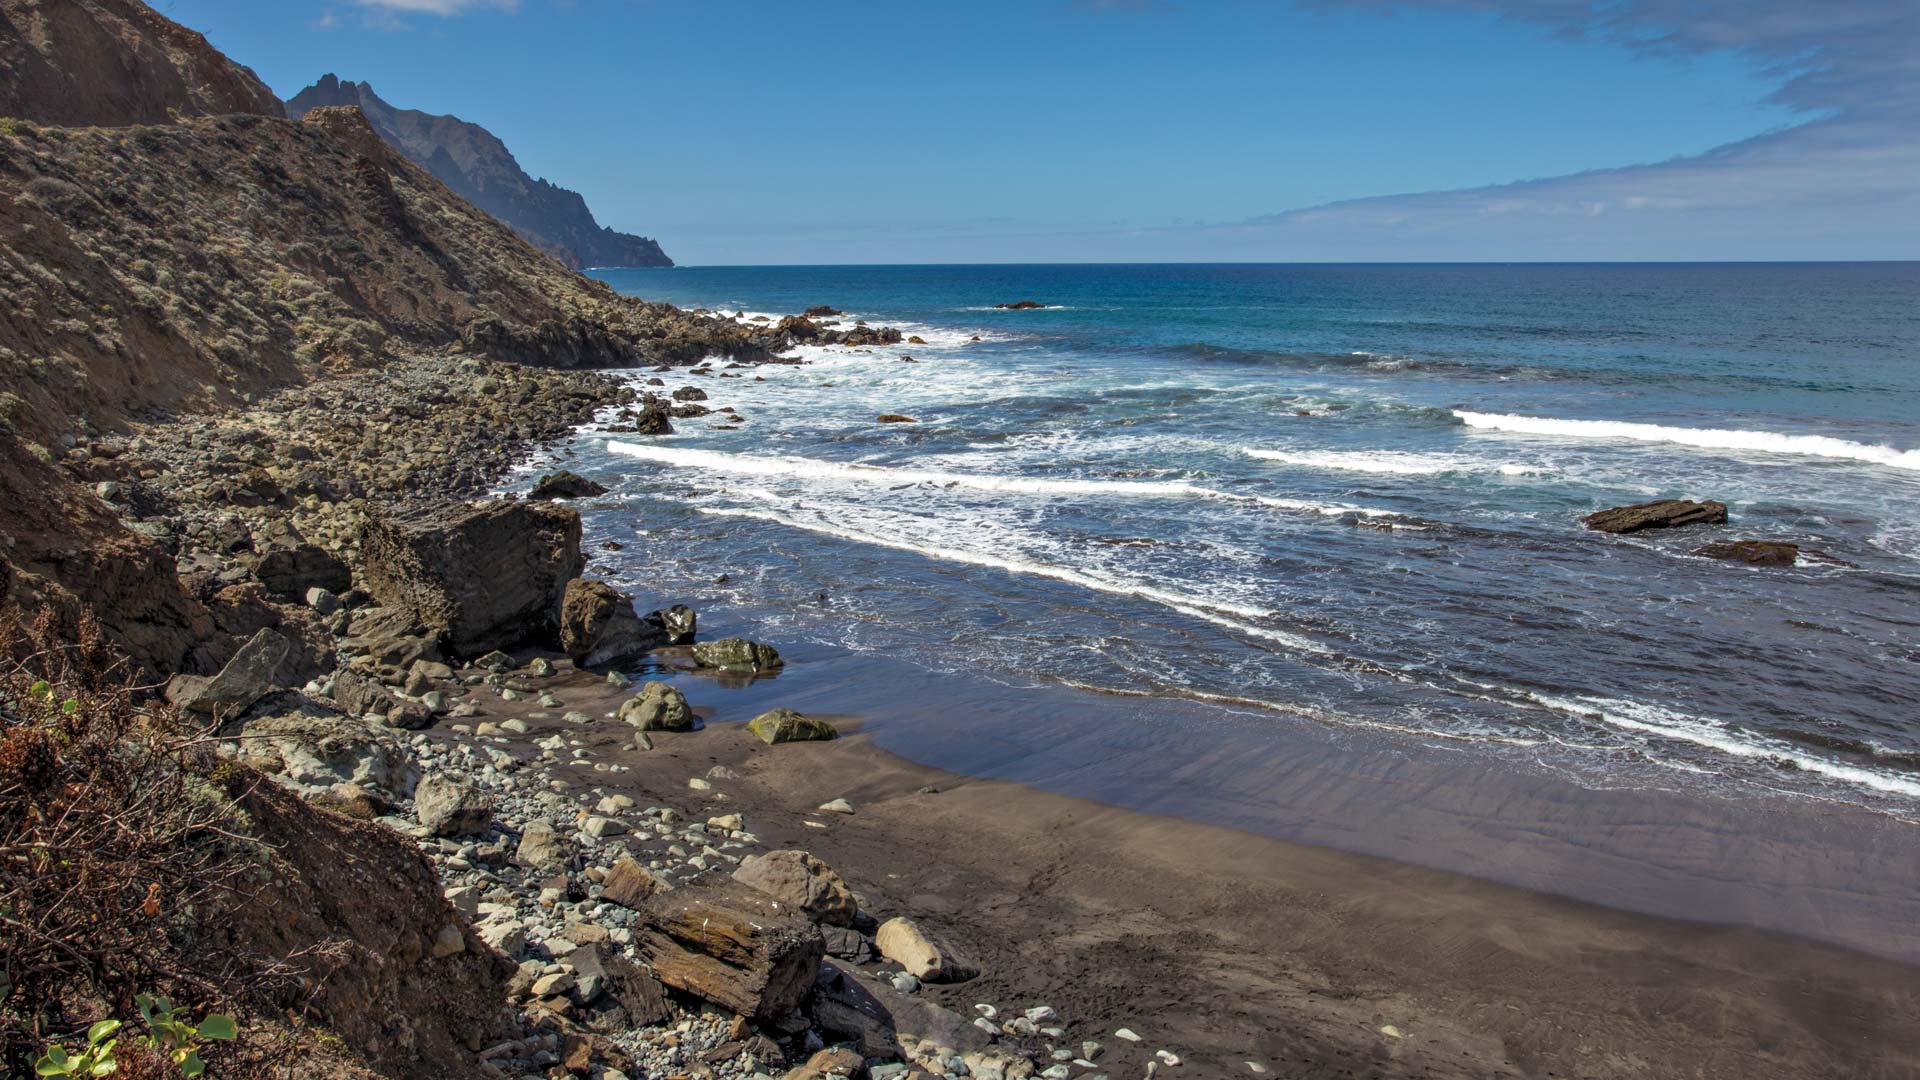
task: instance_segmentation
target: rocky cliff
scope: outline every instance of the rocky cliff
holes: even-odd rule
[[[212,47],[201,34],[182,27],[135,0],[0,0],[0,116],[62,126],[160,124],[178,117],[244,113],[277,116],[281,103],[250,70],[234,63]]]
[[[286,106],[287,115],[298,120],[315,108],[342,106],[359,107],[382,138],[415,163],[427,169],[467,201],[503,221],[523,237],[575,269],[588,266],[673,266],[656,241],[599,226],[580,194],[529,176],[502,142],[483,127],[451,116],[396,108],[377,96],[370,84],[341,80],[329,73],[291,99]]]

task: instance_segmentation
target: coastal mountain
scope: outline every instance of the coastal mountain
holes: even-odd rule
[[[618,232],[598,224],[580,194],[528,175],[501,140],[481,126],[450,116],[396,108],[379,97],[367,82],[342,81],[330,73],[286,102],[289,117],[299,120],[316,107],[357,106],[382,138],[412,161],[422,166],[475,206],[506,223],[520,235],[575,269],[590,266],[663,267],[674,265],[655,240]]]
[[[235,114],[278,115],[282,104],[253,72],[217,52],[202,35],[173,22],[136,0],[0,0],[0,117],[64,126],[159,124],[178,117]]]

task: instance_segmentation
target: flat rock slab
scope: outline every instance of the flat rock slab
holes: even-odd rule
[[[1724,524],[1728,519],[1727,508],[1720,502],[1667,499],[1601,510],[1583,518],[1582,523],[1589,529],[1618,534],[1631,533],[1650,529],[1673,528],[1696,524]]]
[[[825,950],[818,930],[803,916],[760,892],[729,880],[680,888],[653,896],[641,907],[634,943],[638,957],[661,983],[757,1021],[771,1021],[798,1006],[812,988]]]

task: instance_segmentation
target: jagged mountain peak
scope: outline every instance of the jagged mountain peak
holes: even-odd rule
[[[481,209],[509,225],[523,237],[572,266],[673,266],[654,239],[623,234],[599,225],[580,194],[528,175],[502,141],[483,127],[457,117],[396,108],[377,95],[370,83],[343,80],[330,72],[286,102],[286,113],[297,120],[315,108],[345,105],[359,107],[384,140]]]

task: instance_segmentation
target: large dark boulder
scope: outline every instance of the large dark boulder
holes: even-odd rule
[[[496,501],[431,508],[404,515],[372,519],[362,532],[363,586],[388,606],[406,612],[416,624],[437,636],[449,657],[465,658],[551,636],[568,582],[577,577],[582,566],[580,517],[574,510],[545,502]]]
[[[1602,510],[1586,516],[1581,520],[1588,529],[1618,534],[1631,533],[1650,529],[1673,528],[1696,524],[1724,524],[1728,519],[1727,508],[1720,502],[1666,499]]]
[[[559,618],[559,643],[579,667],[590,667],[641,654],[669,643],[668,632],[656,622],[642,619],[635,611],[631,599],[603,581],[576,578],[566,585]]]
[[[607,488],[592,480],[567,470],[562,470],[552,474],[543,475],[534,485],[527,497],[531,500],[550,500],[597,496],[606,493]]]

